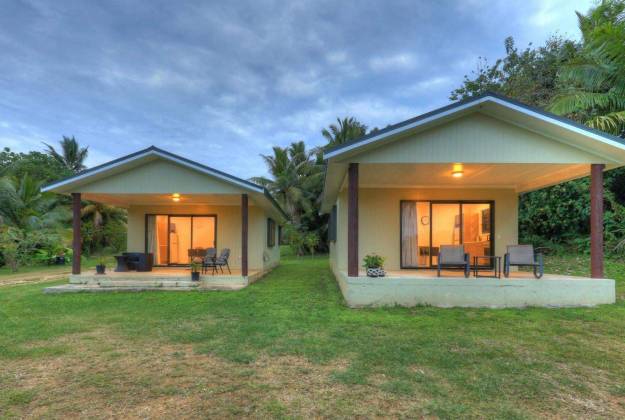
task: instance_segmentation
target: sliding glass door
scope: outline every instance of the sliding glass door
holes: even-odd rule
[[[426,268],[435,267],[438,262],[438,252],[441,245],[464,245],[465,252],[469,253],[471,264],[474,256],[491,255],[493,244],[491,233],[493,228],[492,214],[494,205],[492,202],[481,202],[447,201],[443,202],[421,201],[401,201],[401,268]]]
[[[203,255],[207,248],[216,248],[216,216],[212,215],[191,216],[183,215],[146,215],[146,251],[154,254],[154,265],[184,265],[190,263],[192,255]]]

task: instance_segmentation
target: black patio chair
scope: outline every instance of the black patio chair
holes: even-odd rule
[[[213,268],[213,274],[214,272],[215,263],[216,257],[216,249],[214,248],[207,248],[203,257],[202,258],[202,274],[207,273],[208,269],[209,268]]]
[[[509,245],[507,248],[507,252],[504,256],[504,277],[509,277],[511,266],[526,267],[532,267],[534,275],[538,280],[544,275],[543,254],[541,253],[535,253],[534,249],[532,245]]]
[[[465,253],[463,245],[441,245],[438,254],[437,276],[441,277],[441,270],[445,268],[458,269],[462,269],[464,273],[465,278],[468,278],[470,274],[469,254]]]
[[[230,249],[228,248],[223,248],[219,256],[214,260],[213,273],[219,269],[219,271],[220,269],[222,274],[224,273],[223,266],[226,266],[229,272],[230,275],[232,273],[231,272],[228,261],[230,254]]]

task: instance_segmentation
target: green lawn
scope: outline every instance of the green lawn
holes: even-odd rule
[[[500,310],[416,308],[346,309],[325,258],[289,259],[260,282],[238,292],[166,292],[98,294],[43,295],[41,284],[0,288],[0,412],[8,417],[120,416],[285,417],[414,416],[451,417],[625,417],[625,264],[608,262],[607,272],[618,279],[618,303],[597,308]],[[555,257],[548,260],[549,272],[570,270],[583,275],[585,259]]]
[[[6,266],[7,265],[0,267],[0,281],[9,276],[24,276],[33,274],[40,274],[45,275],[57,273],[61,273],[67,271],[71,271],[71,263],[68,262],[64,265],[34,265],[20,266],[17,272],[13,272],[10,267]],[[83,257],[82,266],[85,269],[94,269],[96,265],[100,263],[100,257]],[[116,263],[112,255],[103,257],[105,262],[108,267],[114,267]]]

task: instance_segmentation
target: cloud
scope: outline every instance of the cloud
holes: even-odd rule
[[[129,3],[123,0],[84,3],[67,0],[5,0],[0,18],[0,144],[21,151],[41,148],[40,141],[55,142],[63,135],[74,135],[93,152],[87,162],[91,165],[153,144],[245,178],[267,172],[260,154],[270,153],[272,145],[283,145],[302,139],[312,146],[323,142],[319,131],[339,117],[354,116],[370,127],[383,127],[447,103],[449,92],[462,82],[462,76],[474,70],[478,55],[494,60],[504,54],[503,39],[511,34],[522,48],[530,41],[539,46],[553,31],[577,35],[575,10],[587,10],[592,0],[530,0],[520,3],[503,0],[451,0],[441,3],[363,0],[337,8],[330,0],[278,3],[271,0],[214,3],[196,0],[180,3],[163,0]]]
[[[416,68],[418,64],[418,60],[414,54],[406,52],[385,56],[372,57],[369,61],[369,66],[372,70],[377,72],[388,71],[395,71],[412,70]]]

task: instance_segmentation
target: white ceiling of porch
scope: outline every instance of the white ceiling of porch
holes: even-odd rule
[[[590,165],[584,164],[467,164],[463,165],[464,172],[461,178],[452,178],[452,164],[360,164],[359,175],[359,184],[361,188],[373,188],[378,187],[395,188],[512,188],[519,192],[528,191],[559,183],[568,180],[585,176],[589,174]]]
[[[182,194],[179,202],[173,202],[171,194],[107,194],[83,193],[82,198],[86,200],[91,200],[121,207],[126,207],[138,205],[166,205],[170,206],[201,205],[229,205],[238,206],[242,203],[240,195],[197,194]],[[253,198],[250,198],[250,205],[255,205]]]

